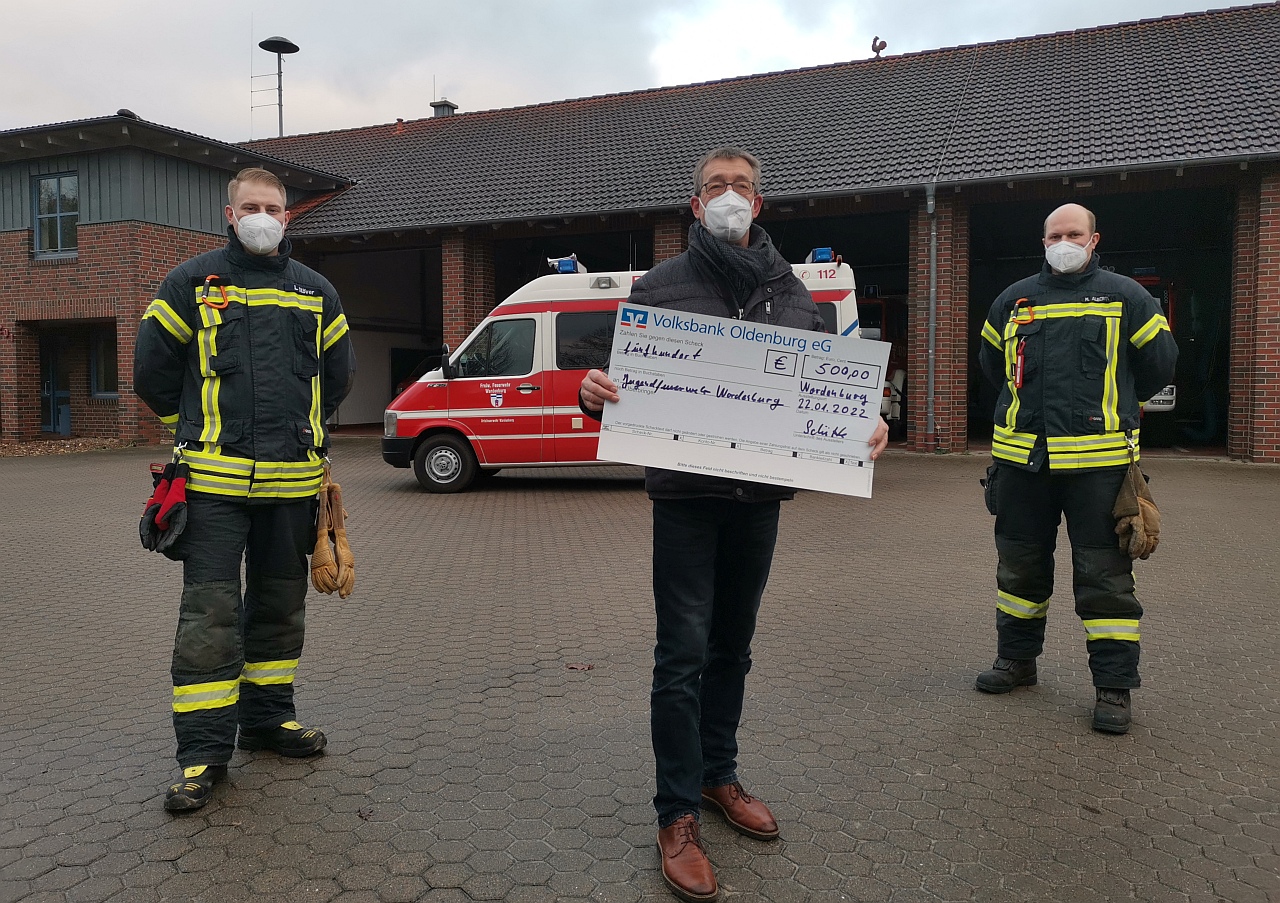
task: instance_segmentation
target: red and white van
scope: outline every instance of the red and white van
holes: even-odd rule
[[[578,389],[587,369],[605,367],[611,351],[617,308],[642,272],[587,273],[579,271],[543,276],[525,285],[496,307],[453,353],[446,353],[443,368],[428,372],[397,396],[384,413],[383,458],[394,467],[413,467],[419,483],[430,492],[447,493],[465,490],[477,476],[493,474],[503,467],[557,466],[595,464],[600,424],[582,413],[578,405]],[[810,290],[831,333],[859,335],[854,276],[850,266],[827,254],[829,261],[794,265],[795,273]]]

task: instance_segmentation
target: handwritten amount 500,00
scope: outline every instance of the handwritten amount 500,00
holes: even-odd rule
[[[807,411],[848,416],[860,419],[870,419],[864,406],[847,404],[833,401],[816,401],[802,396],[798,401],[797,411]]]

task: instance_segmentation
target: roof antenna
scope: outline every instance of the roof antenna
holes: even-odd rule
[[[873,37],[871,48],[874,53],[876,59],[880,59],[880,54],[887,46],[887,42],[880,39],[878,35]]]

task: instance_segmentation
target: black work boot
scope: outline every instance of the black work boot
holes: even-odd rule
[[[996,694],[1007,693],[1020,686],[1028,686],[1037,684],[1037,672],[1035,659],[1018,660],[998,657],[990,669],[979,674],[975,683],[977,689],[984,692]]]
[[[294,758],[307,757],[322,751],[327,743],[324,733],[317,729],[309,729],[294,721],[288,721],[278,726],[253,729],[241,728],[239,733],[238,748],[246,751],[269,750],[284,756]]]
[[[1131,722],[1131,702],[1129,689],[1096,688],[1096,702],[1093,714],[1092,726],[1094,730],[1107,733],[1122,734],[1128,732]]]
[[[184,768],[182,780],[172,784],[167,788],[164,806],[166,810],[178,812],[198,809],[204,806],[211,797],[214,784],[225,777],[227,773],[227,765],[198,765]]]

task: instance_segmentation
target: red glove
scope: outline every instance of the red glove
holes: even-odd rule
[[[155,517],[155,527],[161,532],[155,546],[155,550],[164,553],[174,544],[185,529],[187,518],[187,502],[185,488],[190,469],[186,463],[180,463],[176,467],[167,493]]]
[[[148,550],[156,551],[162,530],[155,522],[170,490],[176,465],[171,462],[164,466],[160,476],[156,482],[151,496],[144,505],[144,511],[140,521],[139,532],[142,545]],[[152,465],[153,468],[160,465]]]

